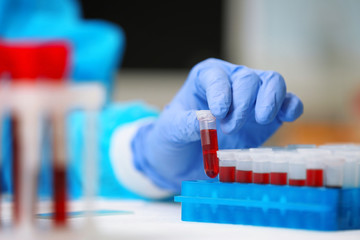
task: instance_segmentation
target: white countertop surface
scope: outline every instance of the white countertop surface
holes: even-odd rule
[[[112,215],[93,217],[90,225],[86,225],[83,217],[72,218],[69,220],[70,230],[58,233],[49,230],[50,219],[42,219],[38,220],[37,232],[25,235],[27,239],[103,239],[190,239],[204,239],[208,240],[215,239],[239,239],[243,240],[248,239],[266,240],[264,239],[289,240],[309,240],[314,239],[335,240],[360,239],[360,230],[326,232],[265,227],[225,224],[185,222],[181,221],[181,205],[173,203],[137,201],[101,200],[96,202],[96,209],[125,211],[124,214],[119,213]],[[15,239],[14,234],[11,230],[3,228],[0,232],[0,240]],[[77,211],[82,209],[83,202],[73,202],[71,205],[71,210]],[[3,206],[3,216],[8,215],[11,206]],[[47,211],[49,204],[43,204],[40,208],[43,212]],[[22,235],[19,239],[24,239]]]

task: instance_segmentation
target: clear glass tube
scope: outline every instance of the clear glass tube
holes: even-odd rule
[[[343,180],[344,164],[345,160],[343,157],[339,156],[329,156],[324,159],[325,171],[324,178],[325,186],[329,188],[342,188],[343,184]]]
[[[203,154],[204,168],[206,175],[210,177],[210,178],[214,178],[218,175],[219,171],[219,161],[217,156],[218,146],[217,134],[216,125],[216,119],[209,110],[202,110],[196,112],[198,121],[199,119],[200,129],[201,141]]]
[[[270,176],[270,183],[274,185],[287,185],[288,173],[288,164],[289,154],[287,153],[281,152],[277,152],[271,155],[271,157],[270,162],[271,160],[271,164],[270,171],[271,169]]]
[[[270,182],[270,167],[269,154],[273,153],[271,151],[266,153],[264,152],[251,152],[250,155],[253,161],[252,168],[253,166],[253,175],[252,173],[253,179],[253,183],[262,184],[269,184]]]
[[[289,163],[288,182],[289,186],[305,186],[306,184],[306,165],[305,160],[303,155],[299,153],[292,155]]]
[[[252,159],[250,156],[249,151],[238,151],[235,153],[236,163],[236,172],[235,181],[241,183],[251,183],[253,182],[252,173],[253,175],[252,168]]]
[[[219,160],[219,181],[222,182],[235,182],[235,172],[236,166],[235,151],[237,150],[220,150],[216,152]]]
[[[298,149],[302,154],[303,152],[305,159],[306,157],[306,185],[312,187],[323,187],[324,185],[324,159],[329,156],[331,156],[331,152],[324,150],[326,151],[319,149]],[[300,151],[300,150],[304,150],[305,151]]]

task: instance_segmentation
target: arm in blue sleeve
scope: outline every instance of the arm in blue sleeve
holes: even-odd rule
[[[133,136],[139,127],[145,125],[150,124],[158,115],[158,111],[140,102],[132,102],[134,103],[112,104],[106,107],[100,114],[98,118],[98,126],[97,130],[99,151],[99,164],[97,169],[99,170],[99,195],[104,197],[117,198],[161,198],[169,195],[154,187],[149,185],[153,183],[140,172],[138,172],[133,164],[133,161],[130,144]],[[68,117],[67,122],[68,127],[67,134],[67,139],[70,163],[68,168],[69,174],[69,184],[71,196],[75,198],[82,196],[84,160],[82,156],[82,152],[84,148],[84,139],[85,113],[79,111],[73,113]],[[147,192],[152,187],[153,187],[152,193]],[[151,187],[144,188],[146,184]]]

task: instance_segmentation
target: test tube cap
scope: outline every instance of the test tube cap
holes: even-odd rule
[[[213,116],[210,110],[198,110],[197,112],[196,110],[196,115],[198,120],[201,121],[212,121],[216,120],[215,116]]]
[[[342,157],[338,156],[329,156],[327,157],[326,157],[324,162],[325,164],[325,185],[328,187],[342,187],[343,183],[343,173],[344,161],[345,161]]]
[[[235,154],[236,150],[234,149],[227,149],[223,150],[219,150],[217,151],[217,155],[220,161],[221,160],[235,160]]]

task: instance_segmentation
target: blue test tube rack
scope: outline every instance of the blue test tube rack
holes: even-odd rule
[[[360,188],[343,189],[284,186],[251,184],[231,183],[223,183],[216,181],[184,181],[182,184],[181,196],[175,196],[175,202],[181,202],[182,206],[182,221],[238,224],[289,228],[313,230],[332,231],[354,229],[360,229]]]

